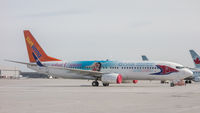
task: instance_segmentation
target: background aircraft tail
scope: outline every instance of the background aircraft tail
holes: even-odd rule
[[[141,56],[143,61],[149,61],[149,60],[146,55],[143,55]]]
[[[196,68],[200,68],[200,56],[193,50],[189,50],[189,51],[191,55]]]
[[[29,57],[29,61],[32,63],[37,61],[35,60],[33,55],[34,53],[41,62],[50,61],[61,61],[61,60],[48,56],[40,46],[33,36],[32,35],[29,30],[24,30],[24,35],[27,49]]]

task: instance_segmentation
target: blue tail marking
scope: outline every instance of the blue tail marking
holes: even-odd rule
[[[40,62],[40,61],[37,56],[33,53],[32,54],[33,56],[36,61],[37,65],[41,67],[45,66]]]

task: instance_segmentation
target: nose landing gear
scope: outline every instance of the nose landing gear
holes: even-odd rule
[[[175,85],[172,81],[170,84],[170,87],[174,87]]]

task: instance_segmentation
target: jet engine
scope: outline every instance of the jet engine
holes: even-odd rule
[[[122,83],[122,75],[120,74],[114,73],[110,73],[112,74],[103,74],[101,78],[102,83],[116,84],[118,84]]]
[[[138,80],[133,80],[133,83],[136,84],[138,83]]]

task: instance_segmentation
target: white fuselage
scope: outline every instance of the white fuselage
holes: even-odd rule
[[[92,76],[88,76],[85,74],[79,73],[75,73],[72,71],[63,69],[63,70],[58,69],[54,68],[48,68],[49,65],[50,66],[59,67],[86,70],[90,70],[99,71],[105,73],[117,73],[122,75],[124,81],[125,80],[180,80],[190,76],[192,76],[192,72],[188,69],[187,68],[183,68],[183,66],[175,63],[167,62],[126,62],[106,61],[75,61],[75,62],[55,63],[42,63],[47,66],[47,67],[31,66],[27,66],[30,68],[39,72],[48,74],[53,76],[71,79],[90,79],[94,80],[96,78]],[[95,68],[93,67],[94,63],[98,63],[97,62],[101,64],[101,65],[98,70],[94,70]]]

